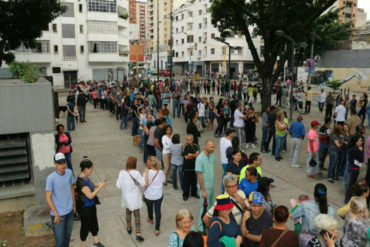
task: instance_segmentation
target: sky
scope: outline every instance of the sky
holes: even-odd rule
[[[367,20],[370,20],[370,0],[358,0],[358,7],[361,8],[365,9],[365,11],[367,14]]]

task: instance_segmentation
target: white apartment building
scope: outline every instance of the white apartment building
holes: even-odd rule
[[[88,0],[84,1],[68,0],[62,0],[61,4],[67,7],[66,12],[54,20],[49,25],[48,30],[43,31],[41,37],[37,40],[38,46],[34,49],[28,49],[21,47],[15,51],[16,61],[25,62],[29,62],[39,67],[42,75],[53,77],[54,88],[69,88],[71,84],[79,81],[96,80],[117,80],[122,81],[127,75],[127,70],[129,58],[128,5],[128,0]]]
[[[174,68],[175,73],[179,75],[190,73],[190,74],[199,73],[201,76],[212,75],[217,73],[221,75],[226,73],[229,51],[228,46],[214,39],[220,36],[218,30],[211,24],[211,14],[208,10],[212,3],[212,0],[189,0],[179,8],[174,10],[173,32]],[[240,35],[234,35],[233,37],[225,39],[229,44],[236,48],[231,50],[231,63],[230,68],[234,76],[240,73],[246,72],[255,68],[252,56],[249,50],[244,36]],[[253,40],[260,55],[263,48],[263,41],[258,37]]]

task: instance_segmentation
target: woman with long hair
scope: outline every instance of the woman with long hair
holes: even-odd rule
[[[249,107],[246,112],[245,126],[246,144],[246,148],[250,148],[249,147],[251,144],[252,148],[256,148],[255,144],[255,140],[256,124],[257,123],[259,119],[257,114],[255,112],[253,107]]]
[[[314,218],[320,214],[327,214],[335,218],[335,212],[333,208],[327,204],[327,189],[325,185],[321,183],[317,183],[314,188],[314,197],[313,199],[302,202],[296,210],[294,211],[292,219],[295,220],[302,220],[302,230],[299,237],[300,246],[307,246],[308,242],[317,234],[314,224]]]
[[[274,155],[276,161],[280,161],[282,158],[280,154],[282,148],[284,136],[286,135],[287,130],[288,126],[284,120],[285,118],[284,112],[280,112],[275,123],[275,134],[276,146]]]
[[[339,158],[340,152],[343,145],[343,140],[342,125],[338,124],[337,124],[333,130],[331,134],[329,148],[328,150],[329,154],[330,162],[327,177],[328,182],[334,183],[333,179],[337,180],[340,178],[336,177],[333,176],[335,176],[335,172],[338,168]]]
[[[217,117],[217,121],[218,125],[214,133],[214,135],[217,139],[217,137],[221,137],[222,135],[225,119],[224,106],[224,99],[222,98],[220,98],[217,105],[215,109],[216,113],[215,111]]]
[[[170,148],[172,144],[172,128],[170,125],[166,125],[163,129],[165,133],[161,140],[163,145],[162,157],[164,168],[164,173],[167,181],[166,183],[169,182],[171,183],[172,182],[171,173],[171,148]]]

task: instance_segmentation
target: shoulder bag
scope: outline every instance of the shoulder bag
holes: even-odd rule
[[[282,238],[285,234],[286,236],[286,232],[287,234],[289,230],[285,229],[287,230],[284,230],[283,234],[282,232],[281,234],[275,241],[271,246],[271,247],[275,247]]]
[[[150,186],[153,182],[157,176],[159,172],[159,169],[155,175],[152,180],[144,190],[143,192],[142,199],[145,203],[145,198],[144,193]],[[149,177],[149,172],[148,175]]]

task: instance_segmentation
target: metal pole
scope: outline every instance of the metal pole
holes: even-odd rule
[[[173,29],[172,31],[173,27],[173,0],[171,0],[171,4],[170,21],[170,62],[170,85],[172,85],[173,75]]]
[[[157,82],[159,82],[159,1],[161,0],[157,0]]]
[[[292,77],[290,85],[290,113],[289,118],[292,122],[293,118],[293,89],[294,77],[295,79],[294,72],[294,52],[295,42],[292,40],[291,39],[292,44],[291,65],[291,69]]]
[[[228,75],[229,89],[229,93],[228,98],[230,103],[231,86],[231,69],[230,65],[231,61],[231,48],[233,48],[229,45],[228,44],[229,48],[229,52],[228,63]]]
[[[314,53],[314,48],[315,36],[315,32],[313,32],[312,41],[310,53],[310,59],[313,59]],[[309,71],[308,76],[307,85],[310,85],[311,81],[311,67],[309,67]]]

